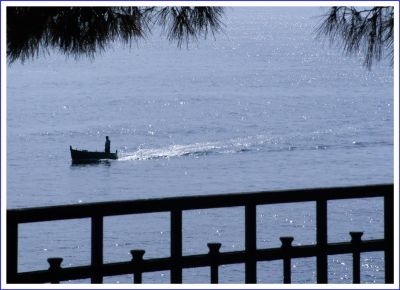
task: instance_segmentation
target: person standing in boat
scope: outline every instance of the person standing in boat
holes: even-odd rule
[[[109,139],[109,136],[106,136],[105,149],[105,153],[110,153],[110,143],[111,143]]]

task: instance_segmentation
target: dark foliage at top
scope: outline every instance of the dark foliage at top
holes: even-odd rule
[[[332,42],[339,42],[342,46],[345,52],[349,54],[355,54],[360,52],[365,55],[365,65],[370,68],[374,60],[379,61],[386,55],[391,57],[392,62],[394,53],[393,46],[394,22],[394,7],[373,7],[369,9],[358,9],[354,7],[332,7],[329,12],[324,17],[324,19],[317,31],[318,35],[323,36],[328,36]]]
[[[170,41],[176,42],[178,46],[196,39],[201,36],[206,37],[209,33],[213,35],[223,28],[222,22],[223,8],[219,7],[7,7],[7,52],[8,62],[11,63],[18,59],[22,61],[36,56],[41,52],[45,52],[50,48],[58,49],[64,54],[76,57],[83,55],[93,57],[96,52],[101,52],[113,41],[120,40],[128,44],[135,42],[149,35],[156,26],[160,26]],[[324,17],[317,31],[318,36],[327,36],[333,42],[341,44],[345,52],[351,54],[361,53],[365,55],[365,65],[370,68],[374,60],[378,61],[387,55],[393,59],[394,7],[373,7],[366,9],[343,7],[332,7]]]
[[[108,44],[116,40],[121,40],[127,43],[138,40],[151,33],[154,26],[159,25],[163,28],[169,40],[176,41],[179,46],[201,36],[206,37],[209,33],[214,34],[222,29],[221,17],[224,9],[217,7],[97,7],[7,7],[7,50],[8,62],[11,63],[18,59],[23,61],[51,48],[59,49],[62,53],[76,57],[82,55],[93,57],[96,52],[104,50]]]

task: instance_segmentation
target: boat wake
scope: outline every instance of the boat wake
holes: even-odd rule
[[[128,160],[144,160],[165,158],[165,159],[177,157],[190,156],[199,157],[212,154],[225,154],[245,152],[253,150],[255,145],[259,145],[266,142],[266,138],[249,137],[243,138],[232,139],[227,142],[207,142],[182,145],[172,145],[162,148],[140,148],[134,152],[121,152],[119,160],[125,161]]]
[[[370,146],[392,145],[380,142],[362,142],[358,141],[342,140],[335,138],[315,138],[315,135],[305,136],[285,136],[274,137],[263,135],[251,136],[241,138],[235,138],[224,141],[206,142],[201,142],[183,145],[175,144],[160,148],[145,148],[141,147],[132,152],[119,152],[119,159],[120,161],[135,160],[165,159],[188,156],[199,158],[202,156],[220,154],[230,154],[261,151],[272,152],[297,151],[302,150],[318,150],[322,151],[338,149],[355,149]]]

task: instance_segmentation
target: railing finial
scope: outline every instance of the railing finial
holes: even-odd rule
[[[361,238],[363,234],[363,232],[351,232],[349,233],[352,239],[351,241],[354,242],[361,242]]]
[[[134,266],[133,277],[134,275],[133,280],[134,284],[141,284],[142,282],[142,276],[141,265],[143,261],[143,257],[145,253],[145,250],[139,249],[137,250],[131,250],[130,253],[131,253],[132,259],[131,261]]]
[[[287,248],[292,246],[292,241],[293,243],[294,238],[290,236],[286,237],[280,237],[281,243],[282,241],[282,246],[280,247],[284,248]]]
[[[59,276],[59,272],[61,269],[61,264],[63,260],[63,258],[59,257],[51,257],[53,258],[48,258],[47,260],[50,266],[48,270],[51,274],[51,281],[49,281],[53,284],[59,284],[60,282]]]
[[[51,257],[53,258],[48,258],[47,260],[50,266],[49,269],[50,270],[60,269],[61,268],[61,264],[63,260],[63,258],[59,257]]]
[[[136,262],[138,261],[142,261],[143,259],[144,253],[145,255],[145,250],[139,249],[141,250],[131,250],[130,252],[132,257],[132,261]]]

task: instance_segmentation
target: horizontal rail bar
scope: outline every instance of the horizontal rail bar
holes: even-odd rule
[[[136,269],[135,265],[130,261],[104,264],[101,268],[95,271],[100,271],[102,276],[114,276],[119,275],[132,274],[135,270],[139,270],[143,273],[146,272],[154,272],[166,270],[170,270],[173,265],[174,261],[171,257],[143,260],[139,269]],[[289,250],[280,248],[256,249],[256,261],[270,261],[283,259],[283,257],[300,258],[314,257],[318,254],[318,249],[316,245],[304,245],[300,246],[293,246]],[[92,277],[94,271],[91,266],[80,266],[76,267],[61,268],[59,274],[60,281],[83,279]],[[17,274],[17,283],[45,283],[51,281],[51,274],[45,269],[40,271],[24,272]],[[199,254],[201,255],[182,256],[182,268],[193,268],[210,266],[212,261],[209,254]],[[220,252],[218,258],[218,265],[224,265],[245,263],[247,256],[246,251],[237,251],[233,252]],[[327,245],[327,253],[330,255],[345,254],[349,254],[353,252],[356,247],[350,242],[342,242],[338,243],[331,243]],[[383,239],[362,241],[356,249],[360,252],[384,251],[385,247],[385,243]]]
[[[207,209],[225,207],[245,206],[248,203],[259,205],[299,202],[308,202],[320,200],[354,199],[359,198],[381,197],[392,194],[394,189],[393,184],[387,184],[383,185],[374,185],[347,187],[307,189],[302,189],[278,191],[270,191],[250,193],[243,193],[212,195],[176,197],[136,200],[119,201],[101,202],[82,204],[16,209],[11,209],[7,210],[7,219],[11,219],[17,223],[26,223],[70,219],[89,218],[96,215],[107,216],[146,213],[164,212],[174,210],[186,210]]]

